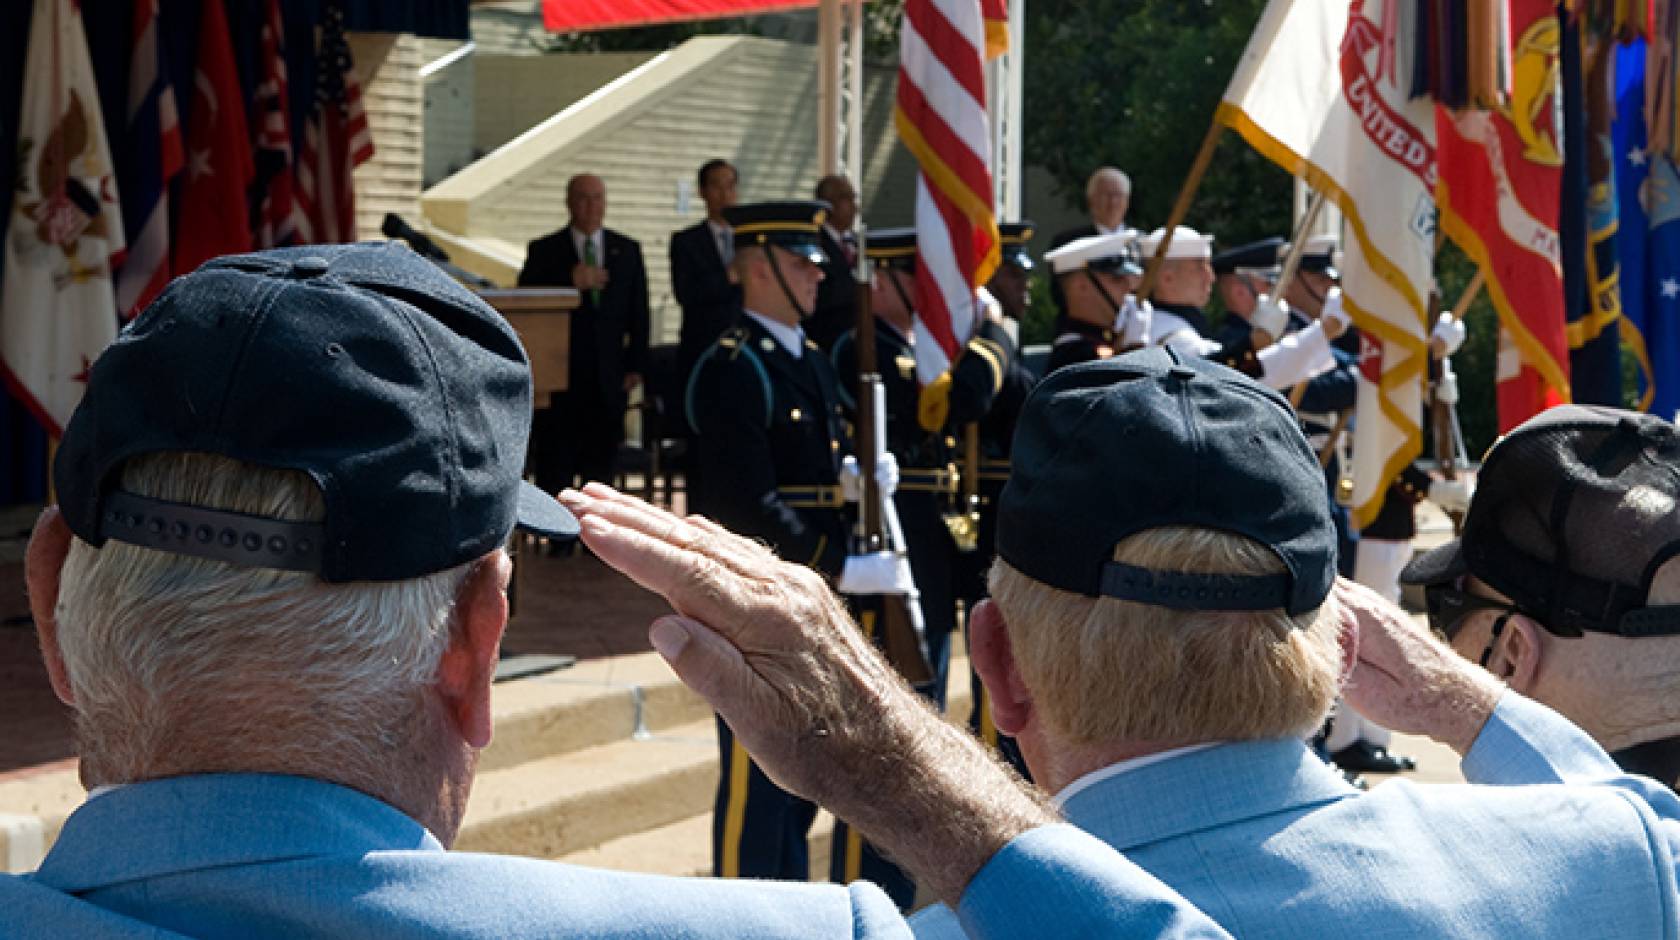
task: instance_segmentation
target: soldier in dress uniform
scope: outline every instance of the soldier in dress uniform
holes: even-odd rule
[[[998,498],[1009,476],[1011,448],[1016,422],[1037,378],[1017,360],[1006,371],[1003,385],[979,426],[978,494],[979,534],[976,550],[957,556],[957,595],[967,612],[988,595],[987,580],[994,554]],[[1027,248],[1035,233],[1032,221],[1000,223],[1001,262],[987,286],[1005,318],[1018,322],[1024,317],[1028,304],[1030,277],[1035,264]],[[1031,778],[1012,736],[1000,735],[992,719],[984,685],[971,669],[972,706],[969,721],[971,730],[996,749],[1024,778]]]
[[[1230,336],[1212,337],[1202,309],[1211,298],[1216,276],[1211,262],[1213,237],[1185,226],[1177,226],[1162,260],[1150,299],[1152,306],[1150,344],[1170,346],[1181,352],[1209,359],[1257,378],[1264,372],[1258,355],[1286,329],[1286,316],[1278,306],[1257,304],[1248,317],[1246,330],[1233,324]],[[1155,256],[1165,237],[1165,229],[1157,229],[1138,240],[1138,252],[1145,261]]]
[[[685,403],[707,492],[709,514],[732,531],[764,539],[782,558],[808,565],[833,578],[842,574],[848,550],[849,520],[838,486],[842,462],[849,449],[838,384],[830,362],[802,332],[801,321],[809,315],[822,274],[818,232],[829,207],[819,200],[735,205],[724,212],[735,242],[734,268],[743,292],[743,309],[737,319],[700,358],[689,378]],[[717,721],[723,766],[712,828],[716,876],[807,880],[809,873],[807,839],[817,807],[782,790],[763,775],[721,720]]]
[[[1146,344],[1150,331],[1147,309],[1136,302],[1133,296],[1143,274],[1133,239],[1125,233],[1117,233],[1076,239],[1045,254],[1065,300],[1063,331],[1054,341],[1046,372],[1080,362],[1103,359]]]
[[[1211,265],[1215,275],[1215,286],[1227,315],[1211,338],[1224,346],[1239,340],[1251,330],[1250,321],[1263,297],[1275,297],[1285,240],[1274,236],[1222,251],[1212,256]]]
[[[872,230],[865,241],[865,254],[873,269],[871,296],[877,366],[885,395],[885,442],[898,464],[898,482],[893,497],[920,602],[934,681],[918,690],[944,710],[950,638],[956,627],[956,567],[961,553],[948,520],[967,510],[957,502],[959,487],[956,444],[964,425],[985,417],[1013,359],[1013,346],[999,323],[982,318],[977,333],[943,376],[926,385],[918,381],[914,334],[917,249],[914,228]],[[839,821],[832,865],[834,880],[844,883],[863,878],[881,885],[903,909],[914,901],[915,884]],[[843,386],[842,397],[852,407],[858,375],[856,328],[840,335],[831,353]]]

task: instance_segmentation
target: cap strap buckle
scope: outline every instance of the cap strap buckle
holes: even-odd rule
[[[99,523],[98,536],[152,549],[210,559],[239,566],[319,573],[323,557],[324,527],[317,523],[278,520],[163,501],[117,490],[107,497]]]

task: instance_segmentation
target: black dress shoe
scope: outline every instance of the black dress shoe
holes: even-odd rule
[[[1331,759],[1337,765],[1346,770],[1358,773],[1382,773],[1389,774],[1416,770],[1416,762],[1408,756],[1392,754],[1383,746],[1362,740],[1332,754]]]

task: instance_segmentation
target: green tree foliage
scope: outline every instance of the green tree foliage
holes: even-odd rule
[[[1143,228],[1163,224],[1213,117],[1215,108],[1265,2],[1250,0],[1033,0],[1027,18],[1025,46],[1024,148],[1028,162],[1044,166],[1056,180],[1058,192],[1070,206],[1082,207],[1084,183],[1092,169],[1109,163],[1124,168],[1134,181],[1129,221]],[[1233,134],[1226,134],[1185,222],[1216,235],[1224,245],[1288,231],[1293,183],[1288,175],[1252,151]]]

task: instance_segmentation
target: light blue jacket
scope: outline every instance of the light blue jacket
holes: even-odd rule
[[[1660,940],[1677,937],[1676,865],[1680,855],[1680,802],[1666,786],[1623,774],[1586,734],[1549,709],[1508,692],[1462,763],[1466,779],[1483,786],[1413,784],[1396,779],[1361,794],[1295,740],[1227,744],[1187,753],[1110,777],[1074,794],[1064,809],[1070,821],[1101,838],[1174,888],[1239,938],[1544,938],[1563,940]],[[940,905],[911,919],[918,936],[958,938],[964,934],[949,910]]]
[[[276,937],[626,938],[909,937],[910,931],[884,893],[869,883],[840,886],[674,878],[610,872],[522,858],[446,852],[420,824],[386,804],[344,787],[301,777],[203,774],[126,786],[91,799],[72,815],[38,873],[0,877],[0,937]],[[1005,847],[975,876],[964,897],[965,924],[977,937],[1226,937],[1180,898],[1096,840],[1066,825],[1028,831]]]

